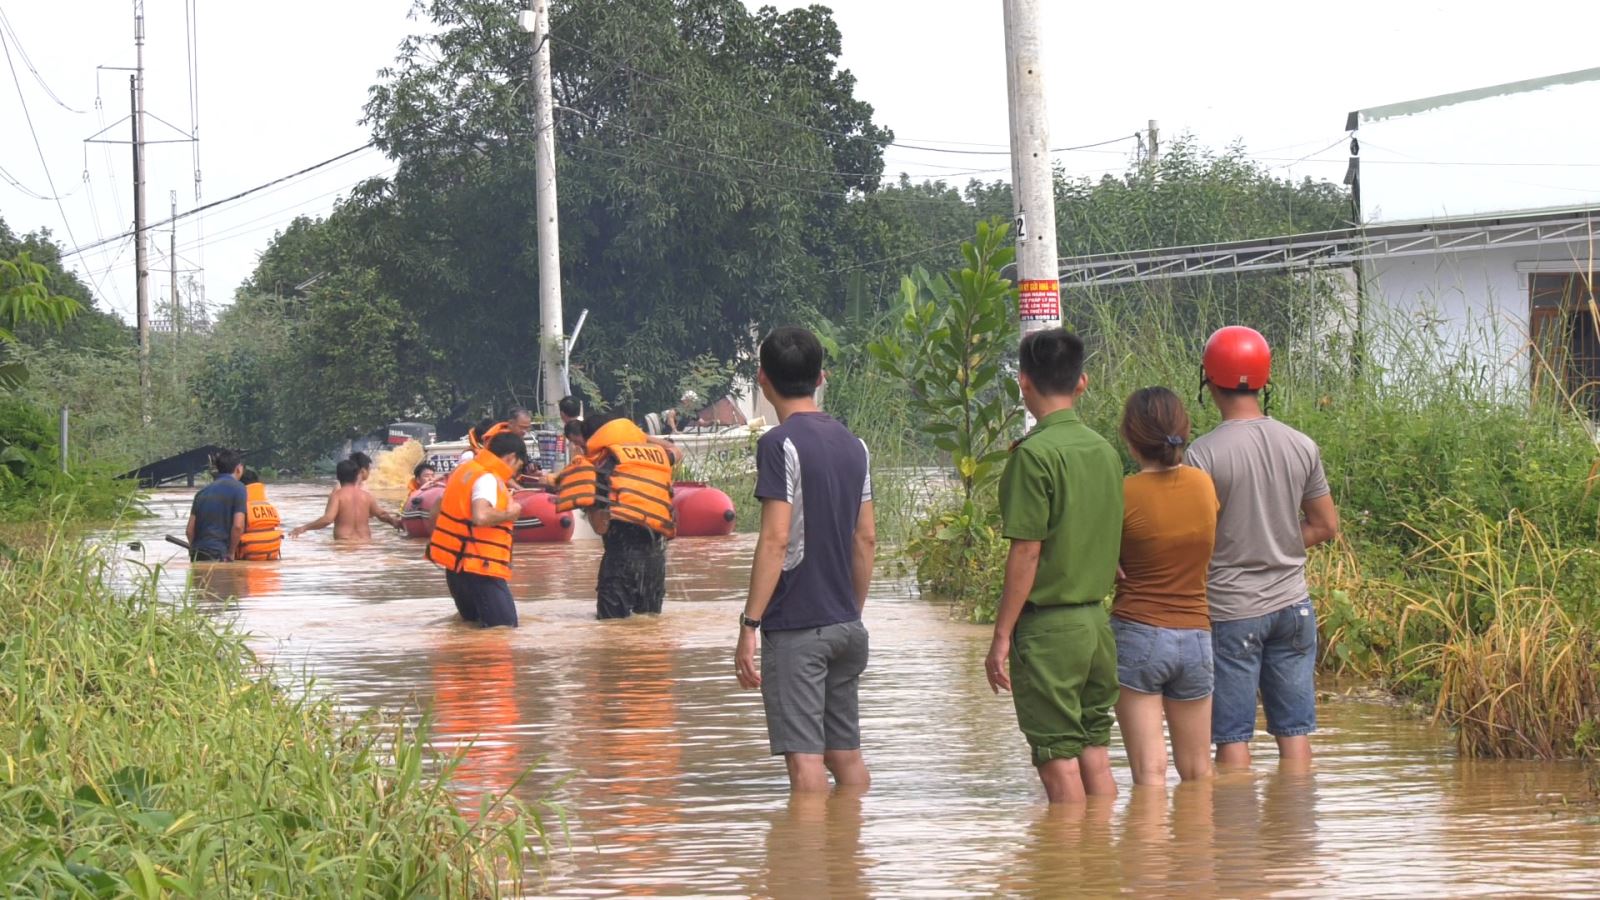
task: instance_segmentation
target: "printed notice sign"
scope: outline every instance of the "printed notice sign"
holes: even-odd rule
[[[1035,322],[1060,320],[1059,295],[1059,283],[1055,278],[1047,280],[1023,280],[1019,282],[1019,317],[1022,322]]]

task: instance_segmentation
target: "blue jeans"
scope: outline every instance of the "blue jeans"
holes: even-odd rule
[[[1212,740],[1216,744],[1248,742],[1254,735],[1258,692],[1266,717],[1268,732],[1277,737],[1304,736],[1316,730],[1314,669],[1318,627],[1309,598],[1263,616],[1212,623],[1215,675],[1212,718]]]
[[[1112,616],[1111,625],[1116,640],[1118,679],[1121,687],[1145,694],[1158,694],[1173,701],[1190,701],[1203,699],[1213,694],[1213,648],[1210,632],[1204,629],[1179,629],[1153,626]]]

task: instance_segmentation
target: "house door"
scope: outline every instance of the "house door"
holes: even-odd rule
[[[1530,281],[1530,331],[1534,349],[1532,381],[1536,391],[1546,386],[1559,386],[1578,408],[1587,410],[1593,417],[1600,419],[1600,301],[1595,290],[1600,286],[1600,276],[1580,273],[1541,273],[1532,275]]]

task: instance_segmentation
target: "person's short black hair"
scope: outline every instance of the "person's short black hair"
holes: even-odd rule
[[[1029,379],[1040,394],[1051,396],[1070,395],[1076,388],[1083,374],[1085,351],[1082,339],[1063,328],[1058,327],[1030,333],[1022,339],[1019,349],[1020,369]]]
[[[481,443],[485,435],[495,425],[495,420],[491,418],[486,417],[481,419],[470,429],[470,433],[474,440]]]
[[[560,413],[573,419],[580,418],[582,408],[581,403],[577,397],[569,395],[561,398],[558,402],[558,408]]]
[[[239,480],[241,484],[248,485],[260,483],[260,478],[258,473],[252,469],[246,468],[241,475]]]
[[[350,454],[349,459],[351,462],[355,463],[358,469],[367,470],[372,468],[373,462],[370,456],[361,451],[357,451]]]
[[[336,478],[339,484],[344,485],[354,484],[357,480],[361,467],[357,461],[353,457],[336,463],[335,472]]]
[[[601,415],[582,420],[582,437],[586,443],[604,426],[617,419],[616,415]]]
[[[486,449],[489,454],[496,457],[502,457],[513,453],[519,461],[527,462],[528,457],[526,444],[521,436],[507,432],[501,432],[490,439]]]
[[[213,458],[214,471],[218,474],[231,474],[241,465],[241,454],[236,450],[224,449],[217,452]]]
[[[574,418],[566,423],[563,429],[563,433],[566,438],[570,440],[586,440],[584,432],[584,426],[582,420]]]
[[[796,326],[783,326],[774,330],[762,341],[759,352],[759,364],[773,390],[780,396],[786,398],[800,398],[815,394],[822,372],[824,351],[818,338],[808,329]]]
[[[421,478],[423,472],[429,470],[437,471],[436,465],[427,461],[423,461],[414,467],[413,473],[413,477],[417,479]]]

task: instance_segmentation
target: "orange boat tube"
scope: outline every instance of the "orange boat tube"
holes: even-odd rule
[[[678,537],[722,536],[731,534],[735,527],[736,514],[734,504],[727,494],[718,489],[701,482],[678,482],[673,485],[673,506],[677,521],[677,533]]]

